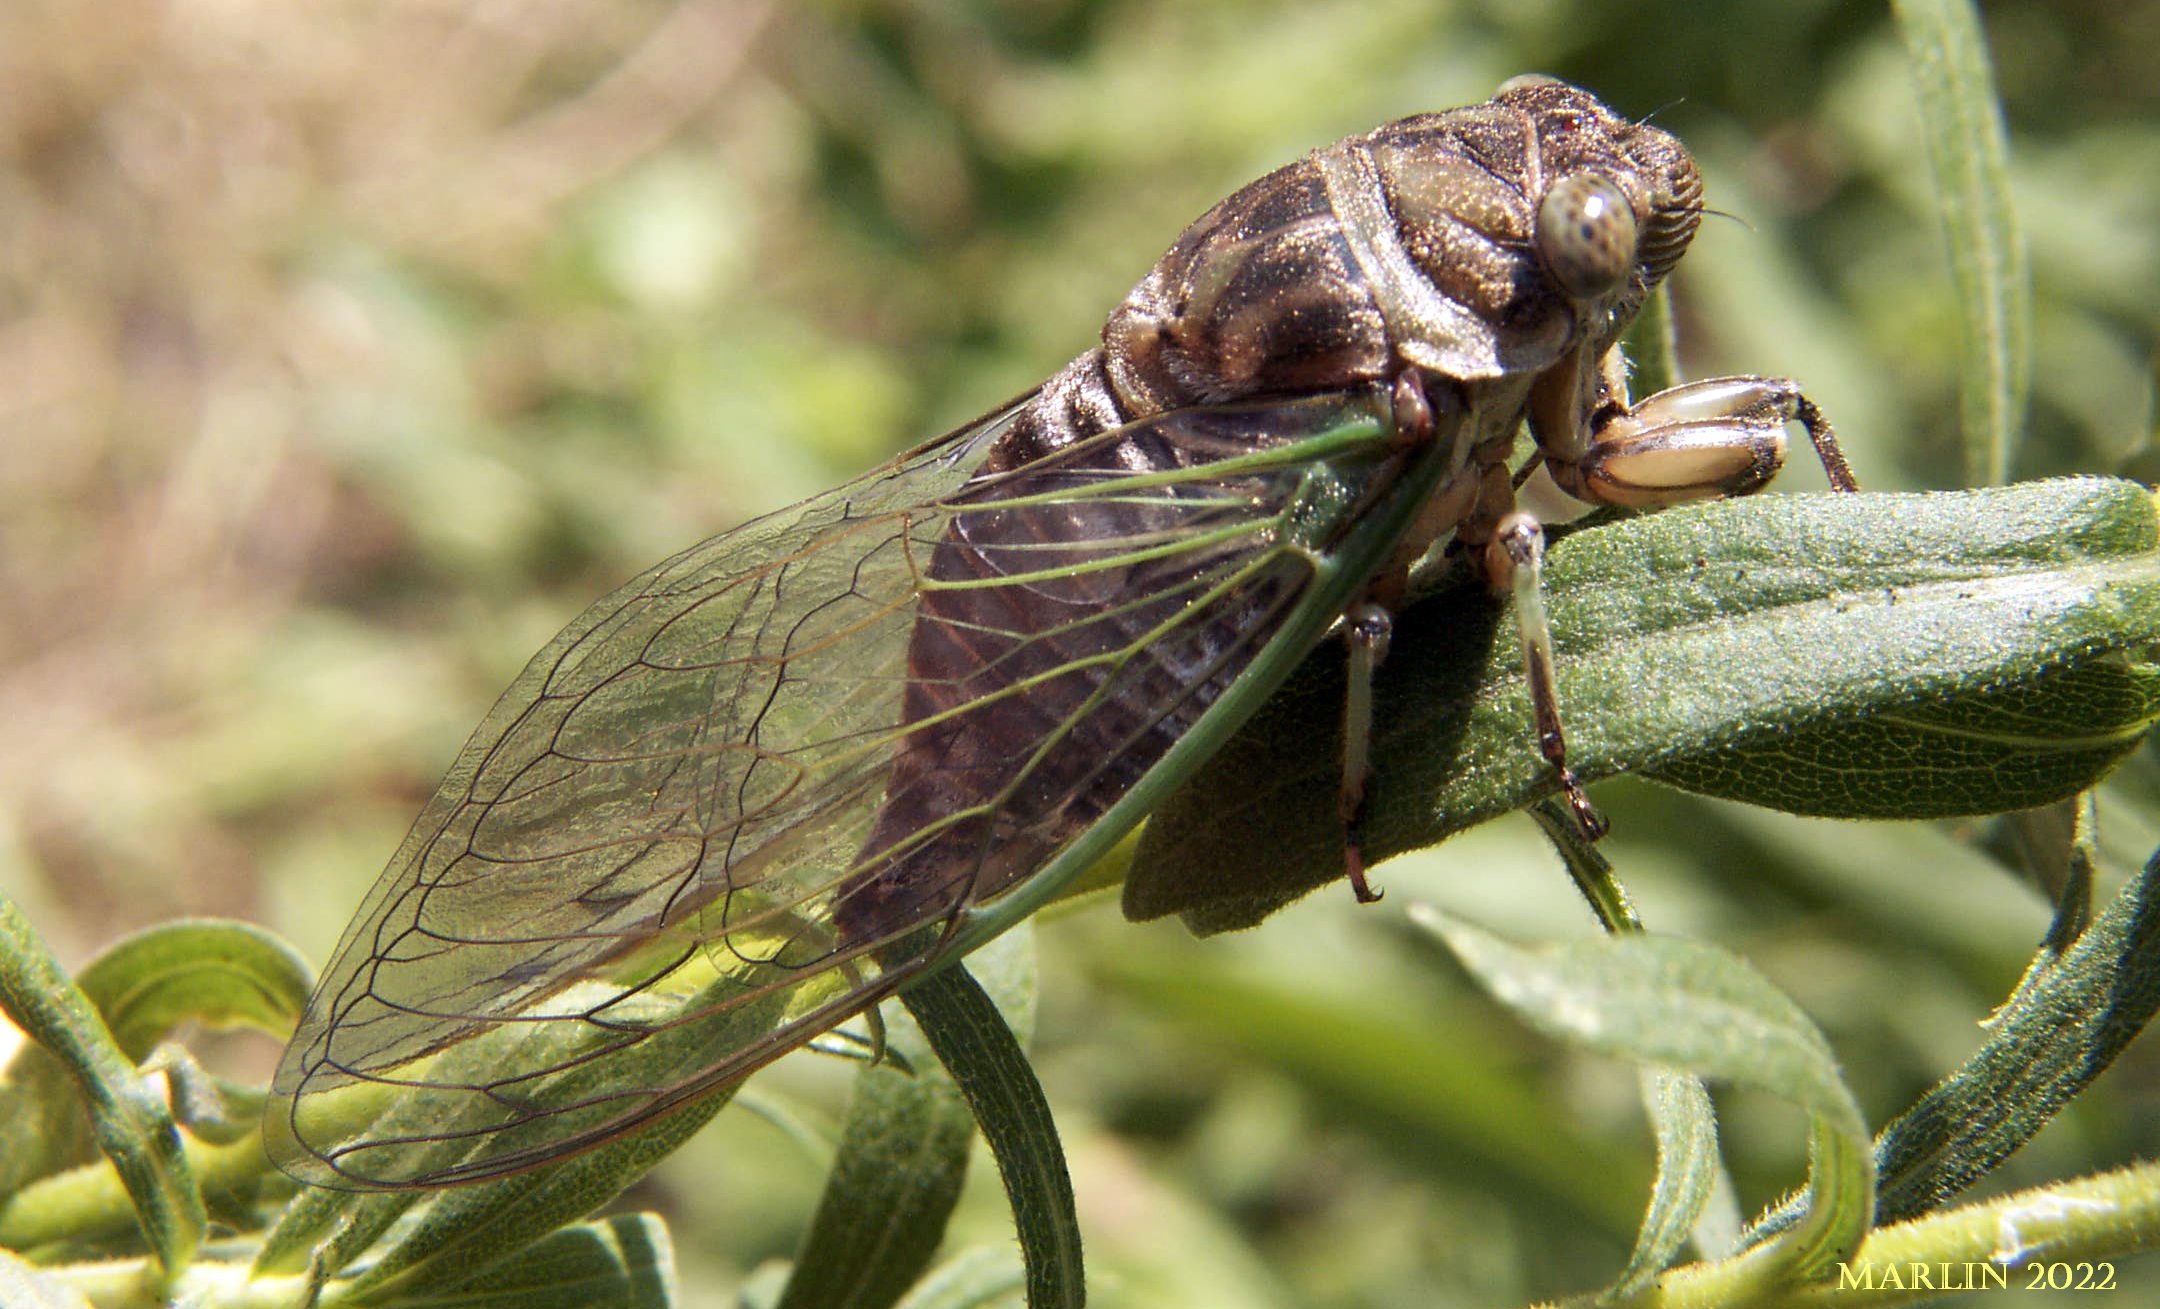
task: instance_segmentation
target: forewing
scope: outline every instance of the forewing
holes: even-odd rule
[[[1192,413],[1099,435],[1013,468],[984,465],[1013,418],[997,416],[858,481],[688,550],[598,602],[536,656],[477,729],[341,942],[276,1076],[265,1138],[278,1164],[305,1180],[336,1186],[428,1185],[493,1176],[593,1145],[731,1081],[870,1005],[934,960],[968,906],[1026,877],[1088,825],[1252,658],[1300,602],[1312,572],[1313,470],[1329,458],[1327,513],[1355,512],[1340,483],[1347,429],[1362,420],[1347,463],[1374,475],[1388,465],[1361,398]],[[1177,451],[1151,468],[1135,451]]]

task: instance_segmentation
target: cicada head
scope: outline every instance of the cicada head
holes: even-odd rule
[[[1511,79],[1487,104],[1403,120],[1334,147],[1322,161],[1340,193],[1376,186],[1387,223],[1369,227],[1364,253],[1400,356],[1463,379],[1534,371],[1576,344],[1599,351],[1611,343],[1684,251],[1700,220],[1702,180],[1689,153],[1670,133],[1616,115],[1590,93],[1547,76]]]
[[[1405,119],[1324,148],[1239,190],[1194,223],[1111,317],[1104,332],[1106,372],[1125,416],[1248,397],[1309,392],[1385,379],[1407,363],[1462,382],[1535,375],[1581,345],[1601,353],[1683,252],[1699,220],[1701,183],[1691,156],[1670,133],[1617,116],[1591,94],[1548,77],[1516,77],[1485,104]]]

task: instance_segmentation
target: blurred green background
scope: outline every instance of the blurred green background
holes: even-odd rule
[[[1885,7],[1872,3],[1456,3],[836,2],[16,0],[0,8],[0,880],[67,959],[170,916],[222,913],[272,924],[319,961],[469,728],[530,652],[601,591],[683,545],[836,482],[1033,384],[1092,343],[1104,314],[1186,222],[1231,189],[1306,150],[1395,116],[1479,100],[1514,72],[1554,72],[1676,132],[1699,154],[1717,208],[1675,279],[1686,370],[1794,374],[1837,422],[1869,488],[1954,484],[1956,315],[1907,71]],[[1525,820],[1510,820],[1378,871],[1390,901],[1366,910],[1332,888],[1244,936],[1193,944],[1174,925],[1124,926],[1107,903],[1046,922],[1041,1069],[1068,1138],[1101,1303],[1344,1306],[1490,1304],[1599,1286],[1623,1259],[1650,1164],[1630,1070],[1557,1054],[1437,975],[1399,920],[1403,902],[1430,899],[1523,938],[1590,931],[1587,915]],[[1609,847],[1654,928],[1700,935],[1745,953],[1823,1021],[1878,1122],[1967,1054],[2047,922],[2041,901],[1942,828],[1798,822],[1619,782],[1598,789],[1619,828]],[[2160,291],[2160,4],[2032,2],[1986,5],[2037,290],[2035,398],[2019,475],[2149,468]],[[632,1197],[671,1216],[690,1305],[723,1305],[762,1262],[788,1256],[822,1179],[821,1161],[755,1114],[736,1109]],[[2007,1170],[2025,1185],[2160,1151],[2160,1057],[2147,1041]],[[1775,1104],[1725,1099],[1728,1150],[1749,1212],[1804,1175],[1802,1124]],[[798,1056],[759,1081],[837,1115],[847,1069]],[[1000,1240],[1003,1198],[982,1166],[955,1236]],[[2115,823],[2109,848],[2138,863],[2155,835]],[[1803,454],[1787,484],[1821,486]]]

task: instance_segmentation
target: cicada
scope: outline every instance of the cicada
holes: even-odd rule
[[[1679,141],[1551,78],[1521,77],[1479,105],[1406,119],[1330,145],[1235,192],[1194,223],[1106,320],[1099,344],[1030,393],[858,480],[690,548],[597,602],[536,655],[477,728],[343,937],[276,1074],[265,1136],[276,1162],[302,1180],[347,1188],[448,1184],[538,1165],[630,1131],[744,1077],[1000,932],[1104,852],[1248,716],[1331,630],[1348,634],[1354,658],[1343,810],[1353,830],[1363,783],[1364,691],[1413,563],[1450,541],[1517,596],[1541,748],[1588,826],[1598,822],[1568,768],[1535,587],[1543,534],[1514,499],[1534,465],[1591,504],[1645,507],[1754,491],[1781,466],[1788,422],[1804,424],[1839,487],[1851,486],[1828,425],[1792,382],[1753,376],[1692,383],[1631,404],[1617,342],[1646,297],[1682,255],[1703,213],[1699,172]],[[1367,894],[1353,840],[1345,868]]]

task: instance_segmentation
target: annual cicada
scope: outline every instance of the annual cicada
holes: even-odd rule
[[[1516,597],[1542,750],[1587,827],[1598,823],[1567,767],[1536,586],[1543,536],[1514,491],[1539,463],[1565,491],[1594,504],[1646,507],[1755,491],[1781,466],[1787,422],[1803,423],[1839,487],[1851,486],[1826,423],[1791,382],[1747,376],[1688,384],[1630,404],[1617,338],[1687,246],[1702,213],[1700,177],[1680,142],[1552,78],[1520,77],[1484,104],[1402,120],[1324,148],[1241,189],[1196,221],[1108,318],[1099,344],[1032,392],[856,481],[688,549],[597,602],[536,655],[477,728],[346,933],[276,1074],[266,1136],[278,1164],[306,1181],[350,1188],[443,1184],[534,1166],[635,1128],[747,1075],[1001,931],[1102,853],[1248,716],[1331,630],[1349,637],[1353,669],[1343,810],[1352,833],[1363,783],[1364,692],[1412,564],[1449,541]],[[1346,870],[1367,895],[1353,838]]]

